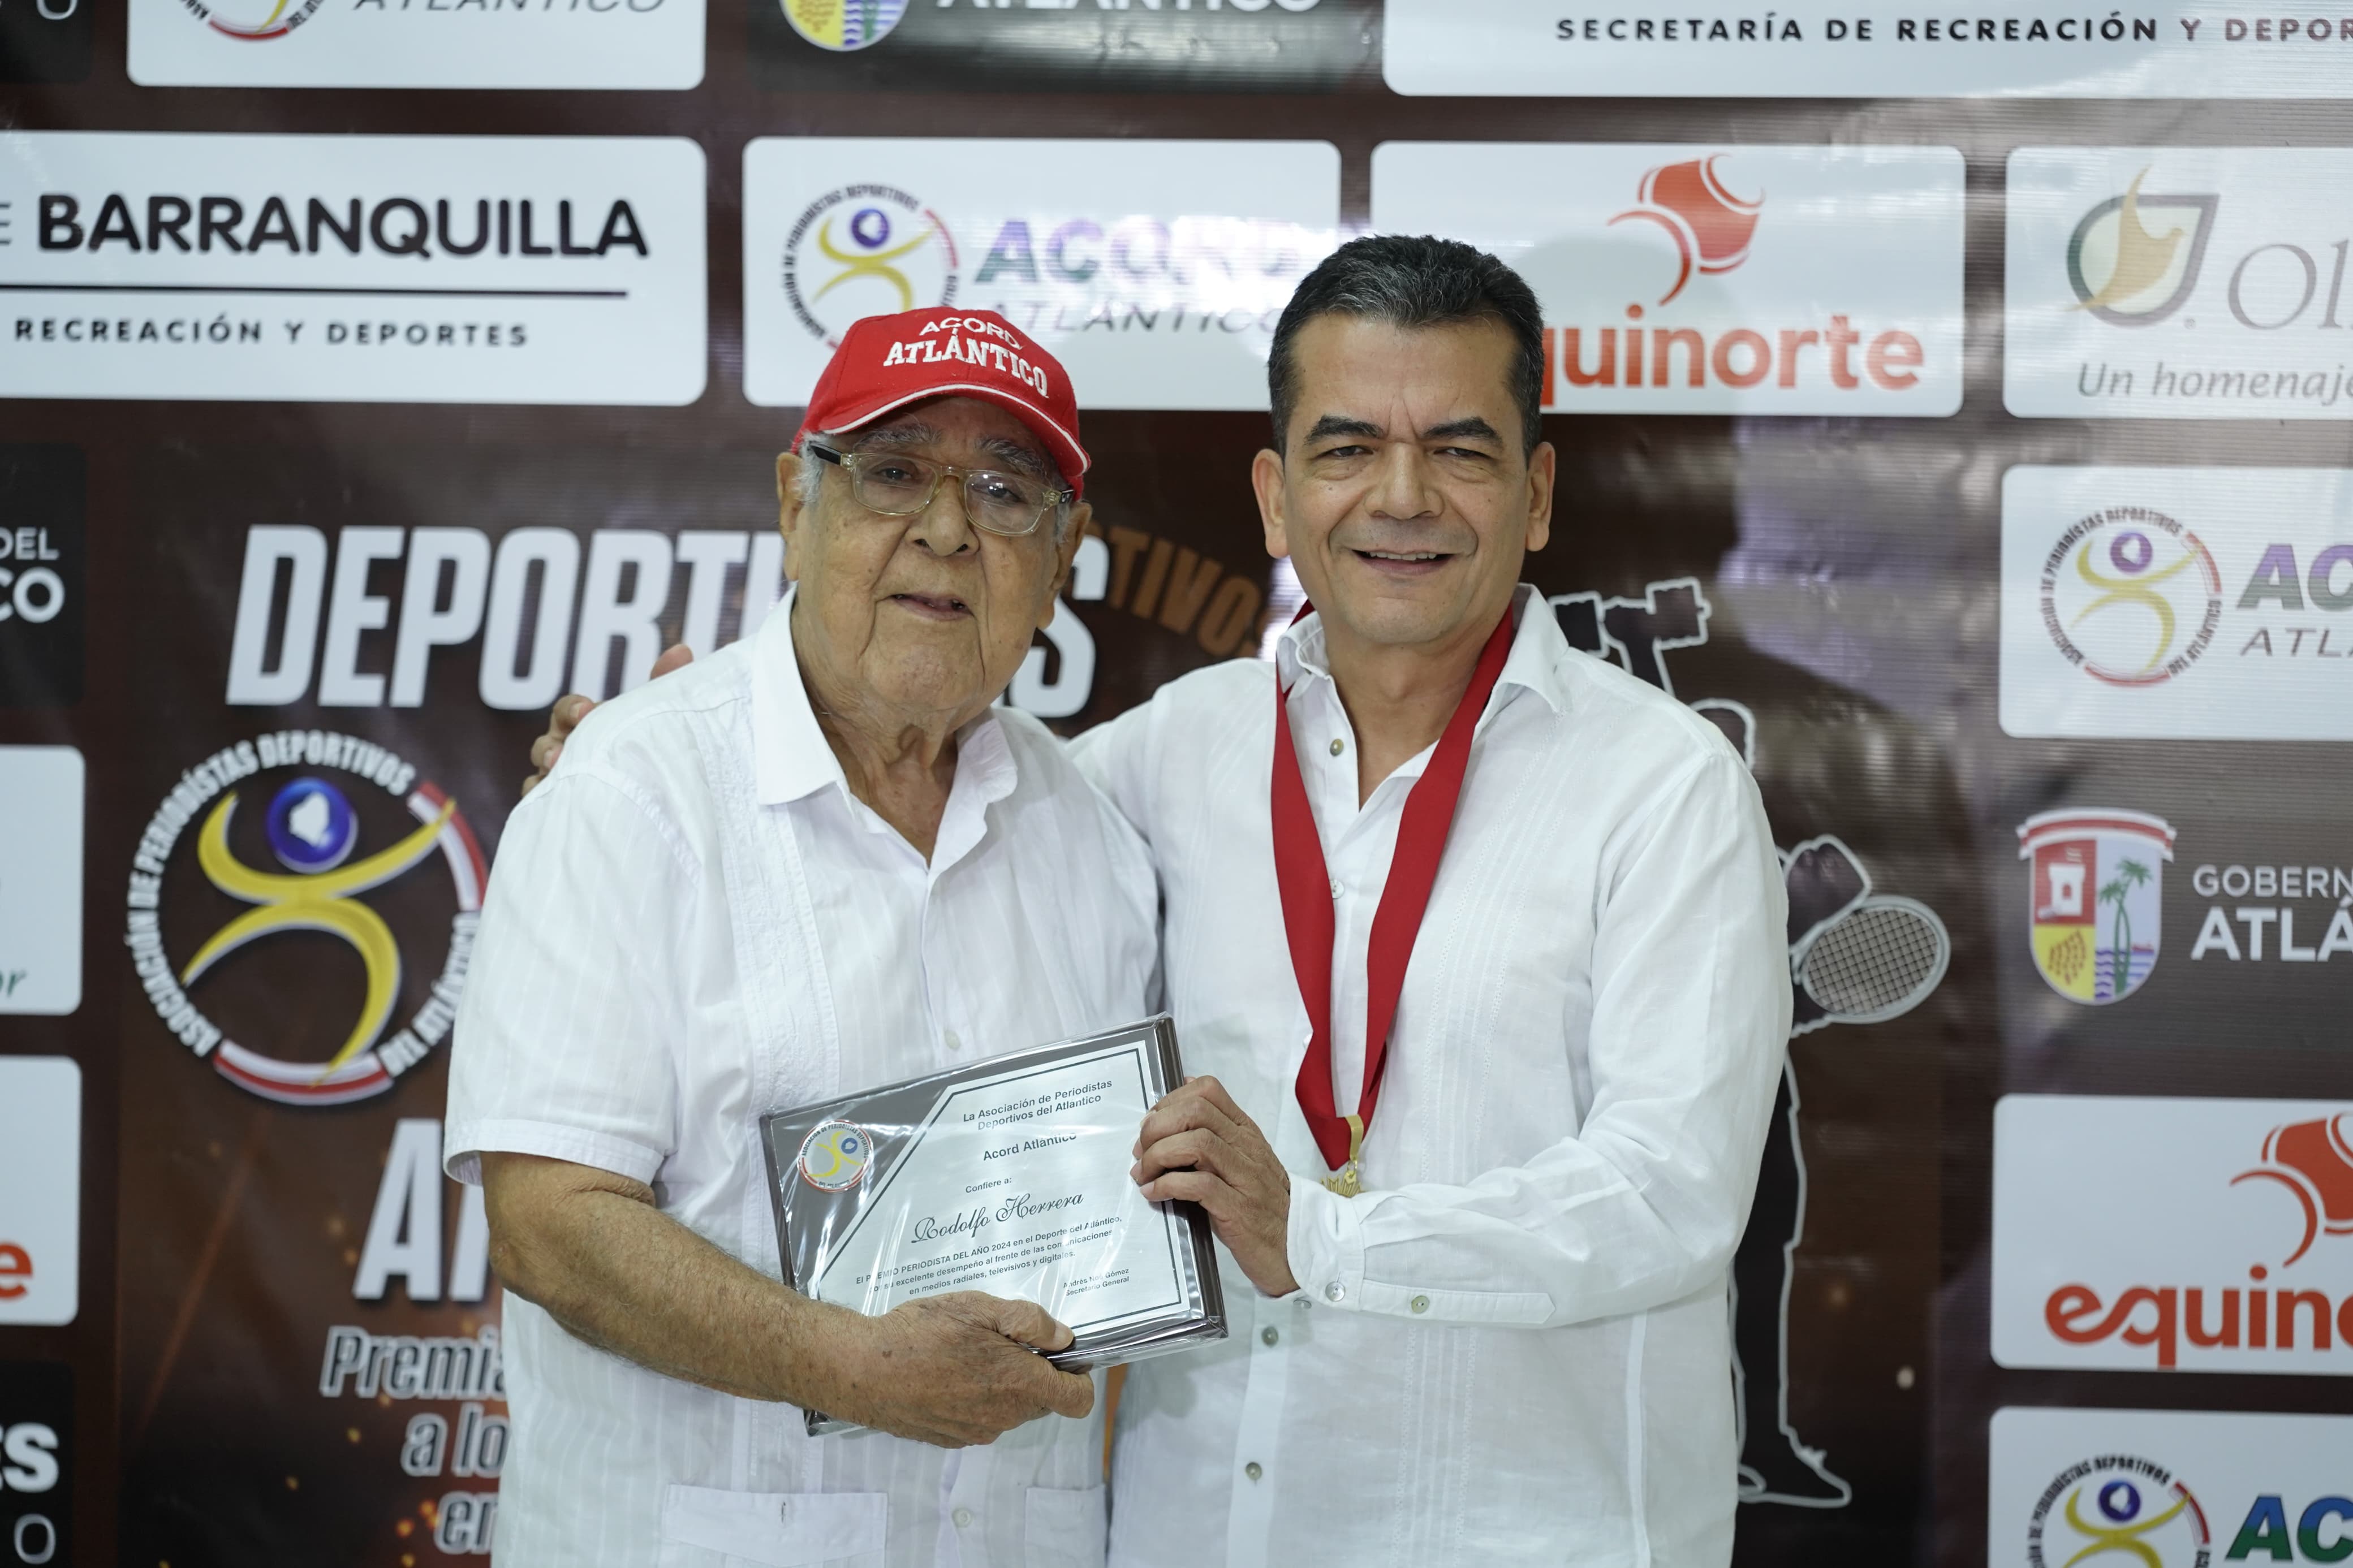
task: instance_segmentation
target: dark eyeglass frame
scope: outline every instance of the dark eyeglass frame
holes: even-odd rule
[[[1000,537],[1018,538],[1033,534],[1049,511],[1074,497],[1071,489],[1049,489],[1039,510],[1027,525],[1015,531],[993,526],[982,520],[982,509],[971,500],[971,486],[976,479],[1001,479],[1027,485],[1039,482],[1033,476],[986,468],[970,468],[910,454],[847,452],[813,441],[804,441],[804,450],[812,457],[840,468],[851,482],[853,498],[869,510],[883,516],[908,517],[921,514],[936,500],[941,485],[953,477],[964,486],[966,497],[965,516],[976,528]],[[860,469],[865,463],[886,458],[891,460],[915,465],[933,471],[933,480],[918,503],[904,507],[878,507],[866,498]]]

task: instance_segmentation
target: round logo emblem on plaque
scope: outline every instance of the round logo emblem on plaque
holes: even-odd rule
[[[802,1178],[815,1187],[829,1192],[842,1192],[857,1184],[863,1177],[873,1149],[871,1137],[864,1129],[847,1121],[833,1120],[819,1124],[805,1139],[796,1161]]]

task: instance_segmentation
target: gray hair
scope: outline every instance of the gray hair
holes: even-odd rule
[[[1432,237],[1376,236],[1358,238],[1339,247],[1302,280],[1280,318],[1270,347],[1269,381],[1275,450],[1286,453],[1289,429],[1299,395],[1294,340],[1310,321],[1327,314],[1361,318],[1411,329],[1493,321],[1507,329],[1517,348],[1507,382],[1522,419],[1524,453],[1533,453],[1539,441],[1544,374],[1541,310],[1528,283],[1500,259],[1464,243]]]
[[[1049,458],[1046,474],[1036,477],[1046,478],[1064,493],[1054,510],[1054,542],[1058,547],[1066,542],[1074,510],[1068,483]],[[807,458],[804,443],[804,456],[797,478],[797,498],[804,509],[815,505],[821,492],[827,463]],[[857,437],[857,432],[813,432],[811,437],[839,450],[849,451]]]

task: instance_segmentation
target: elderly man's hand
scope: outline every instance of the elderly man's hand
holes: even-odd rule
[[[522,784],[521,794],[526,795],[547,776],[562,752],[565,742],[585,716],[597,705],[593,700],[577,693],[561,697],[551,710],[548,731],[533,742],[529,753],[534,771]],[[681,643],[661,652],[652,666],[649,679],[658,679],[691,663],[694,656],[691,648]]]
[[[1058,1351],[1071,1343],[1071,1332],[1035,1304],[969,1291],[913,1300],[876,1318],[843,1313],[829,1325],[840,1340],[816,1392],[827,1415],[945,1448],[989,1443],[1006,1431],[1050,1413],[1082,1418],[1092,1409],[1094,1392],[1090,1377],[1059,1371],[1033,1350]]]
[[[1285,1296],[1299,1288],[1286,1259],[1290,1177],[1261,1131],[1213,1077],[1196,1077],[1161,1100],[1146,1116],[1139,1138],[1134,1176],[1151,1201],[1187,1200],[1201,1204],[1218,1235],[1255,1285],[1269,1296]]]

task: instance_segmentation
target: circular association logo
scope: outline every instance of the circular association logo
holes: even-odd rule
[[[181,0],[190,15],[218,32],[247,41],[265,41],[283,37],[309,21],[323,5],[325,0]]]
[[[827,193],[801,214],[789,233],[782,262],[783,289],[796,316],[811,334],[835,348],[848,326],[864,317],[955,303],[958,281],[958,259],[954,238],[941,216],[907,193],[889,185],[855,184]]]
[[[302,776],[281,788],[271,802],[265,819],[266,835],[271,850],[285,868],[307,876],[329,871],[347,858],[357,841],[356,814],[347,797],[333,784],[317,777]]]
[[[2146,1568],[2207,1568],[2211,1554],[2209,1527],[2201,1507],[2187,1487],[2162,1466],[2135,1456],[2111,1455],[2084,1460],[2059,1475],[2040,1497],[2029,1526],[2027,1550],[2028,1568],[2065,1568],[2115,1555]]]
[[[125,936],[143,987],[164,1026],[232,1083],[265,1099],[301,1106],[341,1104],[382,1093],[448,1037],[470,962],[488,868],[458,804],[395,752],[351,736],[311,731],[275,732],[227,747],[186,771],[151,819],[132,859]],[[312,943],[271,940],[301,933],[333,939],[360,960],[357,1009]],[[438,966],[423,997],[396,1027],[410,959],[430,957]],[[193,827],[194,856],[174,853]]]
[[[909,0],[780,0],[784,15],[799,37],[822,48],[840,53],[870,47],[892,32],[902,18]]]
[[[2184,672],[2209,650],[2223,613],[2222,583],[2212,554],[2195,533],[2169,516],[2142,506],[2111,508],[2081,519],[2065,531],[2047,556],[2040,578],[2040,610],[2046,630],[2064,658],[2094,679],[2112,685],[2141,687],[2158,685]]]
[[[820,1190],[836,1193],[849,1190],[863,1179],[873,1152],[872,1135],[857,1124],[836,1119],[822,1122],[804,1139],[796,1162],[802,1179]]]

